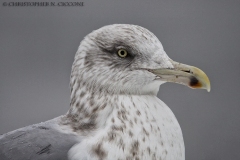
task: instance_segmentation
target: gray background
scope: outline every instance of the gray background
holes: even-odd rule
[[[169,56],[176,61],[197,66],[206,72],[211,80],[212,88],[210,94],[203,90],[192,90],[184,86],[170,83],[161,86],[159,96],[174,112],[181,126],[185,142],[187,160],[240,160],[240,107],[239,103],[240,79],[240,1],[227,0],[205,1],[196,0],[182,1],[156,1],[134,1],[124,0],[116,2],[104,0],[98,1],[87,0],[84,7],[6,7],[0,6],[0,134],[22,127],[50,119],[65,113],[69,107],[69,80],[71,67],[75,53],[80,42],[86,34],[107,24],[120,23],[127,23],[140,25],[152,31],[160,40]]]

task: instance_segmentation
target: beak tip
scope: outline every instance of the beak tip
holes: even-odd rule
[[[211,87],[207,88],[207,91],[210,92],[211,88],[209,88]]]
[[[206,76],[207,77],[206,80],[207,78],[206,88],[209,93],[211,91],[211,87],[209,78]]]
[[[202,89],[206,89],[208,93],[209,91],[210,93],[211,89],[210,82],[208,78],[207,79],[207,84],[206,82],[204,86],[206,86]]]

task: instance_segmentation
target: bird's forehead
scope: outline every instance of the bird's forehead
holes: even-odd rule
[[[103,27],[93,32],[93,37],[94,37],[100,41],[104,42],[110,44],[108,43],[114,44],[112,43],[119,44],[125,44],[129,45],[133,47],[153,49],[163,49],[161,42],[158,39],[153,33],[146,29],[142,27],[136,25],[122,24],[113,24],[115,25],[111,25]]]

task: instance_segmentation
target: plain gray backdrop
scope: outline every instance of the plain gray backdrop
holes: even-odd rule
[[[240,154],[240,69],[240,0],[215,0],[211,1],[203,0],[164,0],[141,1],[125,0],[120,1],[100,0],[86,0],[83,7],[8,7],[0,6],[0,134],[35,123],[45,121],[66,113],[69,107],[70,94],[69,83],[70,72],[73,59],[80,42],[88,33],[105,25],[117,23],[124,23],[140,25],[152,31],[162,43],[169,57],[176,61],[196,66],[202,69],[210,78],[212,89],[210,93],[204,90],[193,90],[181,85],[168,83],[161,86],[158,95],[173,111],[177,118],[182,129],[186,148],[186,160],[240,160]]]

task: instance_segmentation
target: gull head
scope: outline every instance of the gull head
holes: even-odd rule
[[[76,54],[72,68],[71,79],[70,83],[71,89],[77,92],[77,88],[82,87],[86,87],[85,89],[94,93],[123,94],[151,94],[156,95],[160,85],[166,82],[172,82],[182,84],[192,88],[206,89],[210,92],[210,82],[206,74],[201,70],[195,67],[176,62],[169,58],[163,48],[162,44],[154,34],[145,28],[136,25],[122,24],[111,25],[105,26],[88,34],[81,43]]]

